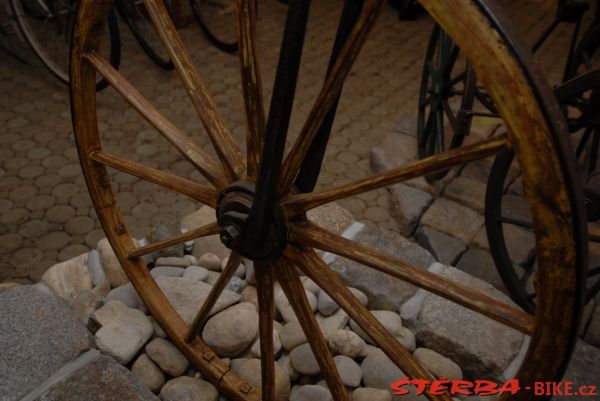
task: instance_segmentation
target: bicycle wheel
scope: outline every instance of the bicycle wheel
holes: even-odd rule
[[[496,158],[491,169],[487,187],[485,205],[485,224],[491,254],[500,276],[512,299],[529,313],[534,313],[536,306],[536,292],[533,283],[538,270],[536,256],[533,251],[535,247],[532,229],[531,217],[527,209],[522,207],[525,202],[519,180],[518,168],[514,163],[514,152],[505,152]],[[583,186],[588,222],[600,220],[600,190],[597,179],[598,155],[600,144],[600,66],[561,85],[555,89],[555,96],[561,105],[576,148],[575,154],[578,162],[578,180]],[[588,269],[588,277],[589,289],[586,296],[586,302],[598,293],[600,284],[595,283],[600,269],[591,264]],[[600,237],[590,234],[589,239],[590,243],[600,244]],[[520,238],[509,246],[510,240],[515,238]]]
[[[154,27],[147,14],[143,0],[117,0],[115,5],[119,13],[130,29],[136,40],[142,49],[154,63],[166,70],[173,70],[174,66],[162,44],[158,35]]]
[[[23,35],[39,59],[55,77],[64,83],[68,83],[68,71],[71,34],[77,3],[70,0],[11,0],[10,2],[13,14]],[[108,31],[107,38],[103,38],[102,53],[107,56],[113,66],[117,69],[120,61],[120,41],[117,22],[112,12],[108,19]],[[97,89],[106,87],[106,83],[99,79]]]
[[[245,156],[207,92],[189,55],[160,1],[147,0],[148,10],[176,66],[183,85],[207,131],[217,156],[210,155],[175,125],[94,50],[95,36],[90,27],[103,22],[111,3],[83,0],[77,20],[71,72],[73,121],[79,155],[91,198],[109,241],[140,297],[170,338],[207,379],[233,400],[274,400],[275,368],[273,345],[274,281],[278,281],[297,315],[335,401],[349,401],[348,393],[339,376],[331,353],[315,319],[296,268],[302,270],[350,316],[409,378],[431,380],[430,374],[358,300],[331,268],[318,255],[314,249],[334,253],[386,274],[389,280],[404,280],[530,336],[529,346],[516,377],[522,387],[533,386],[535,381],[556,381],[563,373],[572,350],[582,304],[580,294],[585,246],[581,223],[582,210],[581,189],[575,185],[573,165],[565,140],[564,128],[554,117],[560,110],[547,86],[532,73],[531,61],[501,26],[502,12],[492,4],[474,0],[456,1],[420,0],[422,4],[465,53],[510,129],[507,134],[455,149],[354,182],[311,193],[297,193],[293,186],[305,162],[320,163],[310,150],[357,57],[386,0],[365,1],[348,38],[289,153],[284,155],[310,2],[291,0],[267,122],[256,50],[254,0],[240,0],[240,58],[247,132]],[[518,308],[493,299],[486,294],[309,223],[304,217],[308,209],[499,153],[508,148],[516,149],[532,210],[540,270],[536,316],[530,316]],[[257,285],[262,392],[240,379],[199,335],[216,300],[240,262],[241,255],[254,261]],[[119,170],[185,195],[217,210],[217,221],[167,240],[138,248],[123,219],[106,168]],[[103,75],[124,99],[181,153],[210,183],[203,184],[111,154],[101,146],[93,84],[96,74]],[[217,233],[231,252],[229,262],[195,317],[186,322],[176,311],[150,273],[141,256],[179,242]],[[425,394],[432,401],[451,401],[450,394]],[[511,396],[515,401],[531,400],[531,395],[526,390]]]
[[[225,52],[232,53],[238,50],[238,43],[236,25],[236,19],[235,2],[232,0],[190,0],[191,7],[196,18],[203,32],[211,43],[219,49]]]

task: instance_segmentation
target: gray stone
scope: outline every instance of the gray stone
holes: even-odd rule
[[[319,385],[298,385],[293,387],[291,392],[289,401],[332,401],[333,399],[331,394],[329,390]]]
[[[297,380],[300,376],[300,373],[299,373],[295,370],[291,364],[290,358],[288,353],[282,353],[282,354],[278,360],[277,359],[277,364],[286,372],[287,372],[291,380],[293,381]]]
[[[349,322],[349,316],[344,310],[340,309],[332,315],[327,317],[317,314],[316,317],[317,322],[323,334],[326,339],[333,333],[343,328]]]
[[[399,314],[391,311],[385,310],[375,310],[371,311],[372,315],[379,321],[388,332],[394,336],[401,334],[402,327],[402,320]],[[372,340],[358,325],[354,320],[350,320],[350,328],[366,341],[371,344],[375,344]]]
[[[162,401],[217,401],[219,397],[218,389],[208,382],[200,379],[186,376],[182,376],[168,381],[163,387],[160,392],[160,397]]]
[[[235,276],[231,278],[231,279],[227,285],[227,290],[240,294],[241,294],[244,289],[248,284],[246,281],[238,277]]]
[[[247,303],[239,303],[217,314],[207,321],[202,334],[203,340],[220,356],[233,357],[238,356],[253,343],[258,333],[258,314],[254,305]]]
[[[421,224],[435,229],[449,235],[460,239],[465,243],[469,243],[483,225],[484,221],[482,216],[475,211],[455,202],[445,198],[438,198],[433,203],[430,208],[426,211],[421,220]]]
[[[346,356],[342,355],[338,355],[334,357],[334,361],[341,380],[344,385],[350,387],[358,387],[362,379],[362,371],[359,365],[352,359]]]
[[[53,372],[91,347],[94,341],[86,328],[80,323],[70,309],[54,297],[43,293],[31,286],[22,286],[0,291],[0,321],[2,325],[0,332],[0,342],[2,350],[0,361],[0,393],[3,401],[19,400],[49,377]]]
[[[165,383],[165,375],[159,368],[146,354],[141,354],[131,367],[131,372],[139,379],[141,383],[154,393],[158,393]]]
[[[486,189],[487,183],[483,183],[477,180],[464,177],[457,177],[449,183],[444,192],[444,196],[460,204],[473,209],[483,214],[484,209]]]
[[[168,266],[185,268],[191,265],[193,261],[188,258],[184,257],[161,257],[155,260],[155,266]],[[186,256],[191,256],[190,254]]]
[[[374,388],[362,387],[364,388],[358,388],[353,392],[352,397],[352,401],[392,401],[392,396],[388,391]]]
[[[306,276],[301,276],[301,281],[305,290],[312,292],[316,297],[321,289],[320,288],[313,280]]]
[[[417,230],[416,235],[417,242],[426,249],[441,263],[448,265],[454,265],[459,257],[467,248],[466,244],[461,240],[457,238],[440,232],[432,228],[426,226],[422,226]]]
[[[127,307],[124,303],[115,300],[109,302],[101,308],[96,311],[94,315],[96,321],[102,326],[95,334],[96,343],[99,349],[108,355],[112,356],[124,365],[128,364],[131,360],[150,338],[153,332],[153,327],[151,322],[141,311]]]
[[[124,271],[114,252],[107,239],[103,238],[97,243],[97,249],[100,254],[101,264],[112,287],[118,287],[127,284],[129,280]]]
[[[243,379],[256,388],[261,389],[261,363],[260,359],[235,359],[231,361],[231,369]],[[275,401],[288,401],[290,394],[290,377],[286,371],[277,363],[275,365]]]
[[[221,274],[220,272],[212,271],[208,270],[208,275],[205,281],[205,282],[210,284],[213,285],[217,282]]]
[[[93,315],[95,311],[103,305],[103,299],[101,295],[96,292],[92,290],[86,290],[79,293],[70,303],[71,308],[76,315],[79,321],[87,327],[90,322],[90,319]]]
[[[366,343],[359,335],[352,331],[348,330],[337,330],[327,338],[329,347],[335,355],[344,355],[353,359],[366,356]]]
[[[204,281],[208,276],[208,271],[206,268],[199,266],[190,266],[188,267],[187,267],[182,277],[191,281]]]
[[[204,253],[198,260],[198,264],[203,267],[204,267],[209,270],[214,271],[221,271],[221,260],[218,256],[213,253]]]
[[[157,266],[150,271],[151,275],[155,278],[162,277],[180,277],[185,273],[185,269],[181,267],[167,266]]]
[[[501,291],[506,292],[505,288],[492,257],[488,251],[472,248],[462,255],[456,266],[456,268],[470,275],[478,278],[492,285],[497,289]]]
[[[127,369],[117,363],[114,359],[100,355],[96,359],[73,372],[47,389],[37,400],[42,401],[88,401],[92,399],[96,401],[158,401],[157,397],[147,388]]]
[[[388,188],[389,193],[390,211],[396,222],[400,233],[405,236],[409,237],[413,235],[423,214],[434,199],[431,194],[420,189],[409,186],[405,184],[399,183]]]
[[[279,333],[274,328],[273,333],[273,352],[276,359],[279,354],[282,347],[279,337]],[[253,358],[260,358],[261,354],[260,346],[261,342],[260,336],[253,344],[250,350],[250,356]]]
[[[594,385],[598,386],[598,379],[600,376],[600,349],[589,345],[582,341],[578,340],[575,349],[565,373],[561,380],[565,382],[574,382],[574,389],[584,385]],[[561,400],[588,401],[596,398],[588,396],[579,395],[577,396],[554,397],[555,400],[563,399]],[[598,388],[595,393],[598,394]]]
[[[432,350],[425,348],[419,348],[414,351],[413,355],[417,361],[431,373],[438,378],[445,378],[451,380],[462,380],[463,377],[462,370],[455,362]]]
[[[338,310],[339,308],[338,304],[324,291],[319,291],[318,296],[317,303],[317,307],[320,313],[325,316],[329,316]]]
[[[142,301],[141,300],[131,283],[129,283],[122,286],[113,289],[107,294],[106,299],[107,302],[114,300],[117,300],[122,302],[130,308],[138,309]]]
[[[161,369],[163,371],[171,376],[176,377],[183,375],[190,365],[186,357],[168,340],[161,338],[155,338],[147,344],[145,348],[146,353],[150,359],[158,365]]]
[[[87,266],[89,270],[93,286],[97,286],[104,282],[107,278],[105,273],[102,267],[102,264],[100,258],[100,253],[96,249],[90,251],[88,255],[87,262]]]
[[[87,254],[83,254],[74,258],[55,265],[48,269],[42,277],[42,281],[59,297],[68,302],[73,300],[80,292],[92,289],[92,280],[87,265]]]
[[[519,332],[448,300],[432,294],[428,294],[423,301],[422,307],[417,321],[416,336],[420,344],[450,358],[462,367],[466,375],[483,379],[490,379],[498,377],[504,371],[520,350],[524,336]],[[516,307],[510,299],[490,285],[455,268],[436,264],[439,269],[441,276],[478,291],[497,300]]]
[[[193,253],[194,256],[199,259],[205,252],[211,252],[217,255],[220,260],[230,255],[230,250],[223,245],[220,240],[218,235],[214,235],[212,236],[204,237],[194,240]],[[201,227],[216,221],[216,217],[215,210],[207,206],[203,206],[198,210],[184,217],[181,221],[181,226],[190,229],[192,229]],[[200,266],[207,267],[201,264],[200,264]]]
[[[596,304],[593,312],[592,312],[590,320],[586,330],[584,339],[587,343],[600,348],[600,304]]]
[[[285,295],[283,291],[279,290],[280,291],[276,291],[274,298],[274,302],[277,309],[281,314],[283,318],[287,323],[293,320],[297,320],[297,317],[293,309]],[[305,290],[306,296],[309,303],[313,312],[315,312],[317,308],[317,300],[315,296],[312,292]]]
[[[284,324],[280,332],[280,338],[283,348],[289,351],[301,344],[305,343],[308,341],[300,324],[298,320],[294,320]]]
[[[153,243],[169,239],[181,233],[180,228],[172,223],[161,223],[153,226],[148,237],[149,243]],[[155,254],[157,258],[166,257],[179,257],[183,256],[184,252],[184,244],[177,244],[165,249],[159,251]]]
[[[236,270],[234,274],[234,277],[243,278],[245,277],[246,271],[245,265],[242,263],[240,263]],[[229,257],[227,257],[222,259],[220,267],[220,271],[223,272],[225,269],[229,261]]]
[[[253,304],[256,308],[258,311],[258,305],[257,292],[256,287],[255,287],[251,285],[245,287],[240,295],[240,302],[248,302]]]
[[[399,166],[403,164],[408,160],[412,160],[416,156],[417,148],[416,139],[412,136],[406,134],[402,128],[402,134],[390,134],[385,136],[381,145],[371,149],[370,158],[370,164],[373,171],[377,173],[383,172]],[[410,117],[411,121],[416,119]],[[416,131],[410,134],[415,135]]]
[[[402,346],[408,350],[408,351],[413,352],[416,348],[416,338],[413,332],[409,329],[405,327],[402,327],[399,333],[395,334],[394,336]]]
[[[318,363],[309,344],[305,343],[294,348],[290,353],[290,360],[292,365],[295,370],[301,374],[306,375],[313,375],[317,374],[321,371]]]
[[[417,291],[416,287],[401,280],[393,279],[388,275],[363,265],[344,258],[336,258],[331,265],[332,269],[340,275],[347,285],[358,288],[367,295],[370,308],[379,309],[400,309],[401,305]],[[374,225],[370,224],[365,226],[355,237],[356,241],[402,259],[417,266],[426,268],[435,261],[432,255],[417,244],[406,239],[398,234]]]
[[[361,367],[363,374],[363,384],[368,387],[389,391],[392,383],[406,376],[392,361],[382,350],[377,348],[372,350],[362,362]],[[411,388],[411,393],[400,396],[394,396],[392,399],[396,401],[426,401],[426,396],[416,396],[414,388]]]
[[[212,285],[202,282],[192,282],[181,277],[161,277],[155,280],[165,294],[179,315],[190,325],[194,318],[212,289]],[[211,311],[212,315],[226,308],[235,303],[239,300],[239,295],[230,291],[224,290]]]

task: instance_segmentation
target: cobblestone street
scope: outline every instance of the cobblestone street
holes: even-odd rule
[[[58,261],[66,260],[92,248],[103,235],[93,210],[80,169],[72,132],[67,88],[52,78],[23,44],[11,44],[29,61],[25,65],[2,52],[0,70],[0,124],[2,131],[0,137],[0,281],[12,278],[38,280],[47,268]],[[430,18],[422,17],[415,21],[399,21],[395,10],[389,7],[385,11],[357,62],[345,87],[322,174],[317,185],[321,188],[371,174],[369,155],[372,147],[381,143],[388,133],[399,131],[414,135],[414,118],[423,58],[431,27]],[[197,179],[201,178],[178,154],[111,90],[107,89],[98,95],[98,107],[105,149],[151,166]],[[122,26],[124,45],[121,71],[176,124],[187,131],[203,146],[210,145],[174,72],[164,72],[153,65]],[[219,52],[206,41],[195,24],[190,24],[180,31],[222,113],[240,142],[244,131],[237,57]],[[338,16],[338,2],[316,2],[311,12],[291,130],[290,139],[295,137],[321,85]],[[147,235],[151,224],[177,220],[197,207],[191,201],[122,173],[115,173],[113,183],[129,227],[139,237]],[[270,93],[286,8],[282,3],[268,1],[261,5],[259,20],[259,44],[266,94]],[[394,230],[398,229],[390,214],[388,192],[382,189],[340,202],[360,220],[368,220]],[[542,1],[527,1],[512,5],[508,11],[528,38],[536,36],[552,16],[554,6]],[[542,65],[551,67],[550,78],[560,77],[562,51],[569,38],[559,31],[541,53]]]

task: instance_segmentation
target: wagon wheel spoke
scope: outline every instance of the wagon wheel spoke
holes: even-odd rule
[[[364,331],[369,333],[370,337],[407,376],[416,379],[432,380],[432,376],[416,361],[409,351],[402,346],[383,326],[354,296],[341,280],[325,263],[315,252],[306,248],[291,246],[285,250],[285,256],[297,266],[331,297]],[[446,393],[442,395],[433,395],[426,393],[429,400],[436,401],[450,401],[451,397]]]
[[[362,12],[331,71],[328,75],[323,87],[316,100],[297,139],[285,160],[283,166],[281,179],[278,186],[278,193],[283,194],[287,193],[298,173],[306,157],[315,137],[331,108],[340,94],[344,83],[359,53],[362,48],[373,25],[386,2],[382,0],[371,0],[365,2]]]
[[[187,196],[199,202],[212,207],[216,207],[216,193],[214,189],[205,185],[200,184],[194,181],[155,169],[102,151],[92,151],[89,156],[93,160],[104,165],[129,174],[182,194]]]
[[[188,342],[193,340],[202,330],[207,321],[212,310],[218,299],[233,276],[241,262],[242,258],[240,254],[236,252],[232,252],[229,257],[228,262],[225,268],[212,288],[209,294],[194,319],[188,330],[186,337]]]
[[[426,290],[480,313],[490,318],[527,334],[531,334],[533,327],[533,321],[531,316],[521,310],[498,301],[486,295],[455,282],[420,268],[397,258],[356,242],[331,233],[310,223],[297,223],[290,226],[290,240],[296,243],[309,246],[345,257]]]
[[[376,175],[362,179],[330,189],[315,193],[294,195],[290,196],[284,203],[285,213],[289,216],[297,215],[324,204],[408,180],[448,169],[454,166],[496,154],[510,146],[505,136],[498,136],[475,144],[452,149],[440,153],[434,156],[408,163],[404,165]]]
[[[282,259],[277,265],[278,280],[286,296],[290,302],[306,336],[320,368],[324,375],[333,398],[338,401],[349,401],[349,397],[341,380],[331,353],[327,343],[315,318],[306,296],[305,291],[298,274],[295,270],[294,266]]]
[[[141,256],[159,251],[184,242],[207,236],[219,234],[219,229],[218,224],[215,222],[177,235],[162,241],[158,241],[142,247],[137,248],[130,252],[128,256],[129,259],[133,259]]]
[[[174,64],[180,78],[192,103],[206,130],[230,182],[236,181],[241,175],[244,169],[242,155],[239,148],[221,116],[201,79],[198,71],[180,37],[166,9],[162,0],[144,0],[149,15],[160,37],[162,42]]]
[[[261,263],[255,263],[255,273],[259,315],[259,332],[260,346],[261,368],[262,401],[275,401],[275,355],[273,343],[274,298],[274,278],[272,266]]]
[[[257,57],[256,38],[256,9],[254,0],[237,0],[238,35],[240,47],[239,55],[242,80],[242,86],[247,128],[246,133],[247,175],[252,176],[257,174],[262,146],[264,141],[265,123],[264,101],[261,75]]]
[[[92,51],[84,57],[89,64],[113,86],[116,91],[149,123],[172,144],[176,147],[181,154],[188,160],[214,185],[219,188],[225,185],[222,172],[215,160],[197,145],[182,131],[178,128],[168,119],[130,83],[116,70],[97,51]]]

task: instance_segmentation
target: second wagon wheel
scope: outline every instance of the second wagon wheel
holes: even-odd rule
[[[465,53],[509,128],[509,134],[450,150],[365,179],[312,193],[329,133],[328,127],[344,82],[370,30],[387,1],[382,0],[346,1],[328,76],[301,131],[287,155],[284,150],[310,1],[292,0],[290,4],[268,118],[265,122],[260,69],[256,53],[254,0],[237,1],[241,69],[247,130],[246,152],[235,141],[200,78],[161,1],[146,0],[146,6],[215,150],[214,155],[194,143],[97,52],[98,36],[111,7],[110,1],[83,0],[78,15],[72,48],[71,89],[73,120],[81,163],[99,220],[118,258],[143,301],[170,338],[207,379],[233,400],[274,400],[273,313],[274,281],[278,281],[297,315],[335,401],[349,399],[335,367],[331,353],[310,309],[296,268],[305,273],[336,301],[406,375],[416,379],[432,378],[425,368],[381,325],[316,253],[318,249],[337,254],[389,275],[389,280],[404,280],[530,336],[529,348],[516,375],[523,387],[532,385],[535,380],[552,381],[561,377],[573,348],[581,306],[584,235],[580,222],[582,204],[580,190],[573,185],[573,165],[568,147],[563,141],[564,128],[549,88],[541,81],[530,60],[503,27],[501,12],[488,1],[422,0],[422,4]],[[540,272],[538,283],[538,306],[535,316],[453,281],[421,269],[405,261],[320,228],[306,221],[305,212],[324,204],[499,153],[509,147],[516,151],[532,210]],[[254,261],[258,293],[262,388],[256,389],[243,382],[198,336],[213,304],[240,262],[241,255]],[[217,222],[148,246],[137,246],[124,222],[107,173],[107,166],[188,196],[216,209]],[[95,75],[104,76],[119,94],[183,155],[210,183],[204,184],[119,157],[102,148],[96,112]],[[179,316],[145,266],[141,256],[183,241],[217,233],[232,252],[228,264],[190,325]],[[511,397],[516,400],[529,400],[532,396],[526,390]],[[429,399],[450,401],[450,395],[426,394]]]

